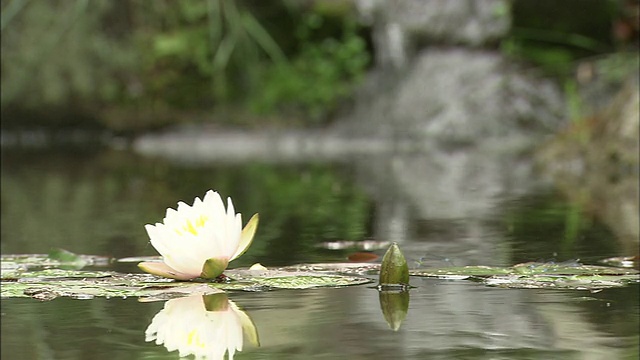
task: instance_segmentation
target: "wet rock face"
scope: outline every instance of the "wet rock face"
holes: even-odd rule
[[[518,136],[534,141],[537,135],[553,133],[562,123],[564,108],[561,92],[554,83],[528,75],[506,60],[501,54],[487,51],[461,48],[446,49],[434,48],[419,53],[405,74],[399,77],[393,85],[375,84],[369,90],[372,95],[362,100],[356,113],[351,131],[363,134],[418,140],[432,140],[442,144],[476,144],[493,138],[510,136],[510,140],[518,141]]]
[[[422,0],[382,1],[368,0],[357,0],[356,4],[364,20],[373,23],[375,48],[379,66],[401,68],[409,61],[415,50],[430,44],[451,44],[475,47],[495,42],[507,34],[510,27],[509,2],[505,0],[428,1]]]
[[[511,25],[510,2],[505,0],[444,1],[420,0],[385,1],[357,0],[356,4],[365,21],[369,21],[373,29],[376,66],[355,102],[356,109],[342,127],[353,135],[385,137],[422,142],[426,141],[446,145],[472,145],[496,140],[520,143],[538,141],[539,136],[555,132],[562,124],[565,110],[562,94],[557,85],[534,74],[526,74],[496,50],[494,44],[507,35]]]

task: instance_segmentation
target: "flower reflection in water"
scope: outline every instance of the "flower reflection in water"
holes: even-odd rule
[[[210,295],[194,295],[167,301],[164,307],[153,319],[145,333],[146,341],[154,341],[158,345],[163,344],[170,351],[178,350],[180,357],[194,355],[196,359],[222,359],[228,351],[229,359],[233,359],[235,352],[243,350],[243,332],[254,346],[259,346],[257,330],[249,316],[228,299],[226,293],[217,293]]]

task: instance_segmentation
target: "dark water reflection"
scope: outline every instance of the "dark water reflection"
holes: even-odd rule
[[[241,359],[271,358],[372,359],[406,358],[411,359],[496,359],[632,359],[637,356],[638,288],[608,290],[597,294],[558,291],[493,289],[470,283],[451,281],[433,281],[417,279],[413,281],[417,288],[412,290],[408,316],[398,331],[391,331],[380,310],[376,290],[364,287],[302,291],[277,291],[265,293],[232,293],[229,297],[251,317],[259,333],[261,347],[252,346],[245,338],[243,351],[235,355]],[[50,302],[38,303],[30,299],[14,299],[2,301],[2,357],[28,359],[177,359],[177,352],[169,353],[163,346],[145,341],[145,331],[156,314],[162,310],[164,303],[140,303],[135,299],[98,299],[90,300],[57,299]]]
[[[267,267],[305,262],[343,261],[349,252],[322,249],[315,246],[323,241],[375,239],[399,241],[411,267],[458,265],[507,265],[534,260],[563,261],[578,259],[589,264],[606,257],[628,255],[610,228],[555,192],[551,186],[534,179],[522,163],[482,162],[471,155],[451,154],[451,168],[418,155],[374,162],[370,159],[346,162],[299,164],[274,164],[254,163],[189,166],[137,157],[127,152],[73,149],[66,151],[2,151],[2,253],[45,253],[57,246],[74,252],[120,257],[156,254],[147,240],[143,225],[159,220],[178,200],[191,201],[211,187],[230,197],[244,215],[260,212],[261,224],[252,248],[231,266],[247,266],[259,261]],[[251,317],[260,336],[260,348],[247,343],[237,359],[385,359],[396,358],[419,359],[637,359],[640,330],[638,286],[592,293],[577,291],[503,290],[468,282],[413,278],[408,313],[397,332],[390,329],[382,313],[377,291],[364,286],[336,289],[229,294],[229,298]],[[145,330],[164,306],[163,302],[141,303],[134,299],[106,299],[78,300],[65,298],[42,303],[31,299],[2,300],[2,358],[44,359],[176,359],[178,354],[145,340]],[[121,266],[120,271],[136,271]]]

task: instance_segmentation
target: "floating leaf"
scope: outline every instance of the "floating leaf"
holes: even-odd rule
[[[57,249],[48,254],[2,254],[0,257],[0,262],[3,270],[19,268],[25,270],[33,268],[42,268],[59,267],[67,265],[73,265],[82,262],[86,266],[108,266],[111,262],[111,258],[105,256],[87,255],[78,255],[65,250]]]
[[[121,258],[117,259],[117,262],[124,263],[136,263],[148,261],[151,262],[162,262],[162,257],[160,256],[139,256],[135,257],[131,257]]]
[[[486,277],[498,275],[516,275],[523,276],[546,275],[560,275],[564,276],[579,275],[629,275],[640,274],[637,270],[632,269],[587,265],[565,265],[550,263],[526,263],[516,265],[512,267],[471,266],[457,267],[434,268],[411,270],[409,274],[413,276],[436,277],[443,277],[455,275],[462,275],[472,277]]]
[[[380,264],[376,263],[317,263],[315,264],[302,264],[281,268],[281,270],[294,271],[311,271],[323,273],[332,273],[352,275],[378,275],[380,268]]]
[[[563,276],[546,276],[536,275],[532,277],[523,277],[511,275],[512,276],[493,276],[483,280],[484,283],[490,286],[509,288],[561,289],[585,290],[596,291],[603,289],[621,287],[633,282],[638,282],[637,276],[634,277],[613,275],[606,276],[595,275],[593,276],[579,275],[569,277]]]
[[[509,288],[535,288],[589,290],[593,291],[604,288],[619,287],[640,282],[640,274],[637,270],[631,269],[574,264],[537,263],[526,263],[508,267],[470,266],[413,270],[409,273],[414,276],[432,277],[444,279],[470,279],[478,281],[490,286]]]
[[[364,241],[343,241],[323,242],[317,245],[319,247],[332,250],[351,249],[349,248],[365,250],[369,251],[387,248],[391,243],[388,241],[362,240]]]
[[[64,249],[57,248],[50,251],[48,255],[48,259],[60,262],[64,266],[68,268],[80,269],[87,265],[88,262],[86,258]]]
[[[32,297],[42,300],[48,300],[61,296],[80,298],[105,297],[143,297],[149,300],[164,300],[193,293],[213,293],[220,290],[262,291],[276,289],[304,289],[320,287],[337,287],[364,284],[372,281],[366,278],[296,271],[238,269],[225,271],[231,281],[222,283],[198,281],[179,282],[147,274],[125,274],[114,272],[105,272],[50,269],[41,271],[25,272],[14,278],[3,278],[1,289],[1,297]]]
[[[350,254],[347,258],[349,261],[354,262],[368,262],[376,260],[380,257],[376,254],[371,252],[355,252],[357,253]]]

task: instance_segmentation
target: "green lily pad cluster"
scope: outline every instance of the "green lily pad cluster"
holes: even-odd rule
[[[410,275],[416,276],[455,280],[465,279],[480,282],[489,286],[509,288],[533,288],[556,289],[595,290],[624,286],[635,283],[640,283],[640,272],[634,269],[587,265],[530,262],[507,267],[472,266],[411,270]]]
[[[446,267],[438,268],[411,269],[407,271],[411,277],[422,277],[446,280],[464,280],[477,282],[488,286],[506,288],[532,288],[553,289],[596,290],[615,287],[620,287],[640,283],[640,272],[634,269],[591,265],[533,262],[506,267],[481,266]],[[290,268],[298,270],[312,270],[316,272],[344,274],[351,276],[374,276],[380,272],[381,264],[361,263],[323,263],[321,264],[307,264],[297,265]]]
[[[2,267],[1,265],[2,278],[14,276],[23,272],[35,269],[47,269],[51,268],[66,269],[74,269],[78,270],[88,266],[101,267],[105,267],[110,264],[112,259],[104,256],[84,255],[79,255],[63,249],[54,249],[48,254],[19,254],[1,255]]]
[[[42,300],[49,300],[59,297],[70,297],[82,299],[88,299],[96,297],[140,297],[143,301],[164,300],[196,293],[204,294],[217,292],[221,290],[262,291],[277,289],[305,289],[319,287],[338,287],[370,283],[371,279],[361,277],[303,271],[288,269],[255,270],[243,269],[229,270],[225,272],[226,280],[217,282],[205,281],[196,281],[182,282],[147,274],[127,274],[110,271],[89,271],[55,268],[45,255],[34,255],[6,256],[2,255],[1,298],[19,297],[30,297]],[[64,263],[56,264],[62,267]]]
[[[409,289],[409,276],[454,280],[469,280],[493,287],[588,290],[594,291],[640,283],[640,271],[628,268],[586,265],[530,262],[509,267],[474,266],[417,269],[409,270],[397,244],[392,244],[383,259],[383,264],[367,263],[343,263],[303,264],[275,269],[257,268],[227,270],[224,277],[215,281],[199,279],[191,281],[177,281],[148,274],[130,274],[101,270],[79,270],[77,266],[107,267],[113,259],[98,256],[78,255],[64,251],[57,251],[50,254],[1,255],[1,298],[30,297],[42,300],[50,300],[61,296],[88,299],[96,297],[138,297],[143,301],[164,300],[196,293],[213,293],[222,290],[235,291],[264,291],[278,289],[305,289],[321,287],[339,287],[372,283],[378,277],[380,290],[395,292]],[[401,322],[402,314],[394,312],[390,318],[393,324]],[[385,304],[396,304],[387,300],[392,296],[384,292]],[[398,304],[404,305],[406,299],[399,297]],[[387,311],[397,306],[388,305],[382,309]]]

